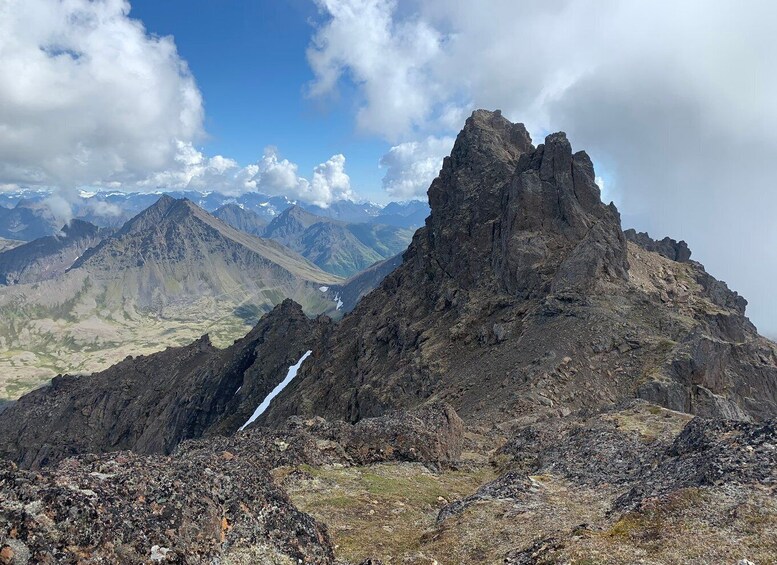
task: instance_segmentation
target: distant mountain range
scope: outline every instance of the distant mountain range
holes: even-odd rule
[[[41,205],[39,200],[17,200],[13,207],[0,206],[0,238],[23,241],[29,241],[42,237],[55,234],[62,225]],[[0,194],[0,197],[8,198],[8,194]]]
[[[267,220],[255,212],[241,207],[235,203],[228,203],[216,209],[212,214],[232,227],[254,235],[261,236],[268,224]]]
[[[74,220],[62,228],[61,233],[44,237],[12,247],[0,253],[0,285],[11,285],[37,282],[55,277],[67,271],[84,252],[112,234],[112,228],[101,228],[82,220]]]
[[[216,345],[226,345],[242,335],[265,312],[288,297],[300,303],[309,315],[327,312],[338,316],[338,301],[320,289],[341,283],[342,279],[325,272],[299,254],[275,241],[262,239],[229,226],[189,200],[163,196],[115,232],[76,219],[57,236],[48,236],[0,253],[0,281],[10,286],[0,287],[0,374],[0,396],[13,396],[44,382],[57,373],[90,371],[105,367],[131,354],[156,351],[165,346],[186,343],[208,332]]]
[[[341,276],[351,276],[374,264],[393,256],[407,248],[413,234],[412,230],[393,226],[370,223],[361,223],[351,224],[328,218],[317,216],[296,205],[287,209],[274,219],[263,231],[264,236],[275,240],[300,253],[325,271]]]
[[[222,208],[220,214],[235,215],[235,208],[254,213],[267,223],[295,204],[315,215],[348,223],[372,223],[412,229],[422,226],[429,212],[428,204],[422,201],[392,202],[384,207],[370,202],[335,201],[326,208],[294,201],[282,196],[273,196],[252,192],[236,196],[204,191],[167,191],[161,190],[151,193],[127,193],[116,191],[80,192],[71,202],[74,217],[88,221],[102,227],[120,227],[125,222],[153,204],[164,194],[177,199],[186,198],[205,210],[213,213]],[[45,200],[52,195],[48,191],[26,189],[14,192],[0,193],[0,237],[29,241],[38,237],[54,234],[61,225],[46,208]]]

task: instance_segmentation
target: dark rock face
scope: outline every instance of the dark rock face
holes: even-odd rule
[[[398,412],[375,418],[368,418],[351,425],[342,421],[330,422],[318,417],[307,421],[298,418],[290,420],[292,426],[315,436],[341,445],[346,456],[353,464],[362,465],[386,461],[413,461],[438,464],[446,464],[456,461],[462,452],[464,424],[451,406],[444,404],[430,404],[411,412],[404,413]]]
[[[652,239],[647,232],[638,232],[633,229],[628,229],[623,232],[627,240],[632,242],[649,251],[655,252],[671,260],[681,262],[686,262],[690,260],[691,255],[691,251],[685,241],[679,241],[666,237],[659,241]]]
[[[463,417],[498,421],[532,414],[601,407],[607,403],[636,396],[700,415],[759,419],[777,413],[777,348],[760,337],[744,315],[745,302],[693,261],[676,262],[683,254],[680,243],[672,260],[626,241],[615,206],[602,204],[590,158],[583,152],[574,153],[564,133],[549,135],[545,143],[534,149],[524,126],[507,121],[497,112],[476,111],[469,119],[428,192],[432,213],[397,267],[338,324],[327,347],[271,407],[261,421],[276,426],[295,413],[352,421],[418,405],[431,397],[450,402]]]
[[[62,228],[61,234],[43,237],[4,252],[0,253],[0,284],[9,285],[31,283],[52,278],[62,274],[87,250],[96,245],[105,238],[111,235],[112,230],[98,227],[85,221],[76,219]]]
[[[580,294],[590,291],[595,283],[603,277],[628,280],[628,265],[625,239],[620,229],[619,215],[614,206],[607,207],[601,203],[599,190],[594,181],[594,169],[589,157],[583,152],[572,154],[571,146],[562,132],[547,137],[545,145],[541,145],[532,153],[521,156],[513,181],[502,203],[503,214],[507,215],[502,222],[501,253],[492,254],[498,267],[503,266],[502,278],[509,293],[529,298],[554,294]]]
[[[220,433],[233,433],[248,420],[255,409],[307,350],[314,349],[330,330],[332,324],[328,318],[309,320],[298,305],[288,299],[266,315],[248,335],[225,350],[213,348],[206,336],[187,347],[171,348],[150,356],[130,358],[103,372],[88,376],[59,376],[50,385],[25,396],[0,415],[0,454],[26,468],[38,468],[74,454],[131,449],[139,453],[169,454],[182,440]]]

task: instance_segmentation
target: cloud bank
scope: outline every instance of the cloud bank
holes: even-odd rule
[[[0,176],[2,184],[49,185],[65,186],[98,181],[125,181],[141,178],[151,171],[162,170],[175,164],[179,142],[191,142],[202,134],[203,109],[201,95],[185,62],[179,56],[172,38],[149,36],[140,22],[129,17],[130,3],[120,0],[6,0],[0,4]]]
[[[350,178],[345,169],[345,156],[341,154],[334,155],[314,168],[309,178],[300,176],[297,164],[281,157],[276,147],[267,147],[260,160],[245,167],[240,166],[236,161],[219,155],[208,157],[188,143],[179,142],[175,164],[167,169],[124,187],[139,191],[160,189],[203,190],[217,191],[229,195],[236,195],[251,191],[271,195],[279,195],[325,207],[336,200],[345,199],[353,200],[355,195],[350,186]]]
[[[356,125],[362,130],[379,134],[396,145],[383,160],[389,166],[385,187],[399,191],[418,165],[398,147],[434,136],[449,135],[462,125],[462,117],[476,107],[499,108],[511,119],[524,122],[536,139],[554,130],[565,130],[576,148],[589,151],[622,213],[625,225],[686,239],[700,261],[751,300],[750,315],[763,331],[777,334],[777,300],[771,290],[777,277],[777,186],[770,166],[777,152],[777,79],[772,55],[777,52],[777,3],[765,0],[742,3],[731,0],[706,0],[635,2],[628,0],[555,0],[543,3],[524,0],[485,0],[478,2],[363,0],[317,0],[323,16],[307,54],[315,77],[310,91],[318,96],[335,94],[342,83],[357,91]]]

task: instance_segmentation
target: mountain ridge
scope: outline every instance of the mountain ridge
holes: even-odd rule
[[[64,273],[50,280],[4,288],[0,294],[0,366],[9,369],[2,384],[6,391],[30,388],[59,373],[91,371],[106,367],[131,353],[150,353],[165,345],[182,345],[208,332],[216,344],[225,345],[244,335],[260,316],[285,298],[294,297],[309,313],[336,312],[337,304],[318,289],[322,285],[338,284],[342,279],[322,271],[301,256],[273,241],[260,239],[230,227],[188,201],[163,197],[153,206],[128,221],[124,227],[89,249]]]
[[[346,277],[351,276],[376,263],[393,256],[405,249],[410,239],[409,230],[372,223],[348,223],[315,215],[296,205],[287,209],[270,222],[264,232],[264,236],[278,241],[302,254],[322,269],[337,275]]]

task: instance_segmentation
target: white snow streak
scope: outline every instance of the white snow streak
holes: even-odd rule
[[[318,288],[320,289],[319,290],[324,293],[328,291],[328,287],[326,286],[322,286]]]
[[[266,397],[256,409],[249,419],[238,429],[241,431],[243,430],[252,423],[268,408],[271,401],[291,382],[296,375],[298,370],[307,357],[313,352],[308,350],[297,363],[289,368],[286,376],[283,381],[274,388]]]

